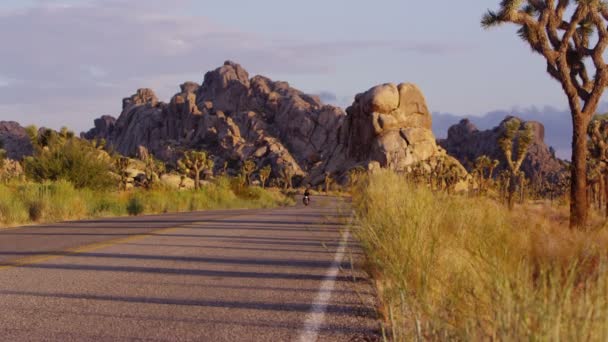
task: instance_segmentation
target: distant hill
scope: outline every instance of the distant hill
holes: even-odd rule
[[[569,160],[571,155],[571,145],[572,127],[570,113],[568,110],[561,110],[548,106],[541,108],[532,107],[528,108],[517,108],[510,111],[504,110],[498,110],[487,113],[481,116],[465,115],[458,115],[450,113],[443,113],[437,112],[433,113],[433,130],[435,134],[439,139],[446,138],[448,129],[459,122],[464,118],[469,119],[478,128],[482,130],[486,129],[490,129],[498,125],[506,116],[511,115],[519,117],[526,121],[536,121],[542,123],[545,129],[545,143],[555,149],[558,157]],[[608,112],[608,103],[602,103],[597,111],[601,113]]]
[[[449,127],[447,138],[439,140],[439,144],[452,156],[459,160],[466,167],[472,172],[473,163],[478,157],[485,155],[501,161],[497,171],[504,169],[506,165],[504,155],[498,143],[499,137],[505,132],[505,122],[511,117],[507,116],[500,121],[495,127],[485,130],[480,130],[467,119],[462,119],[459,123]],[[522,169],[527,177],[538,183],[543,180],[548,179],[555,183],[559,183],[565,176],[566,169],[564,163],[555,157],[544,141],[546,131],[542,123],[534,121],[527,121],[533,127],[534,138],[522,165]]]

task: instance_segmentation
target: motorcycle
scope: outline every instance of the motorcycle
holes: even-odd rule
[[[304,196],[303,199],[303,203],[306,207],[307,206],[310,204],[310,200],[309,196]]]

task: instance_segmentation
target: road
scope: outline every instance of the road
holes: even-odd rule
[[[345,202],[332,198],[315,198],[311,206],[260,210],[215,211],[82,221],[0,230],[0,341],[366,341],[377,333],[378,325],[374,308],[375,296],[370,282],[359,268],[362,258],[361,252],[344,225],[349,215]]]

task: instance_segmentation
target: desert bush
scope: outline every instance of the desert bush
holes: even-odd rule
[[[22,202],[14,199],[16,199],[15,190],[6,185],[0,183],[0,223],[10,224],[14,224],[23,222],[27,221],[28,217],[28,213],[26,208]]]
[[[97,190],[108,189],[116,185],[114,180],[110,175],[112,163],[103,152],[96,149],[87,142],[75,139],[71,139],[65,143],[52,145],[49,147],[39,149],[35,156],[29,157],[25,159],[25,165],[26,175],[32,180],[38,182],[63,180],[68,181],[73,184],[76,188],[89,188]]]
[[[141,215],[144,211],[144,205],[143,201],[139,196],[135,195],[128,200],[127,207],[126,207],[128,214],[132,216],[136,216]]]
[[[608,264],[606,260],[607,233],[603,230],[583,233],[569,230],[567,219],[558,225],[547,215],[535,215],[522,209],[511,213],[499,204],[484,197],[451,196],[412,185],[402,177],[387,171],[374,174],[358,184],[353,194],[358,223],[356,233],[366,253],[370,272],[376,279],[382,304],[380,311],[388,322],[387,334],[397,341],[422,340],[583,340],[602,341],[608,339]]]

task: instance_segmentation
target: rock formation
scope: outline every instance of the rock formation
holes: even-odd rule
[[[503,154],[498,144],[498,139],[504,131],[504,124],[511,117],[507,117],[496,127],[490,130],[481,131],[467,119],[463,119],[457,124],[449,128],[447,139],[440,140],[439,144],[446,149],[448,153],[456,158],[466,167],[470,170],[475,159],[482,155],[486,155],[493,159],[498,159],[500,163],[497,171],[504,169],[506,164]],[[522,165],[522,169],[527,177],[535,181],[542,179],[562,178],[565,171],[565,167],[563,162],[556,158],[544,141],[544,127],[541,123],[532,121],[528,123],[533,126],[534,138],[529,148],[528,153]]]
[[[139,89],[136,94],[123,100],[123,110],[118,119],[105,116],[95,121],[95,128],[82,135],[88,139],[106,139],[118,152],[134,157],[140,146],[145,146],[155,157],[174,163],[182,151],[188,149],[205,149],[217,158],[215,165],[220,169],[226,161],[231,168],[238,168],[243,161],[253,158],[259,166],[271,164],[276,176],[281,169],[290,168],[293,174],[303,176],[320,161],[329,156],[332,146],[336,146],[338,128],[345,115],[340,108],[322,105],[319,99],[296,90],[284,82],[274,82],[262,76],[256,76],[250,79],[248,74],[238,63],[226,62],[223,66],[206,74],[202,85],[192,82],[182,83],[180,92],[173,96],[168,105],[159,101],[151,89]]]
[[[0,121],[0,140],[4,143],[4,148],[7,152],[7,157],[11,159],[20,160],[25,156],[31,155],[34,152],[30,140],[24,127],[20,126],[18,123],[10,121]]]
[[[253,159],[259,168],[271,164],[275,178],[285,168],[309,182],[319,183],[327,171],[336,177],[356,166],[378,165],[404,171],[418,162],[432,158],[449,158],[437,144],[431,130],[431,117],[422,93],[416,86],[409,84],[377,86],[357,96],[347,115],[340,108],[323,104],[318,97],[306,94],[291,87],[287,82],[276,82],[262,76],[251,77],[239,64],[228,61],[219,68],[206,74],[201,85],[194,82],[186,82],[167,104],[159,101],[151,89],[139,89],[134,95],[123,100],[123,109],[118,119],[106,116],[96,120],[94,128],[82,136],[88,139],[104,139],[120,153],[134,157],[141,146],[147,148],[153,156],[173,164],[186,149],[204,149],[214,156],[216,168],[222,168],[226,162],[230,170],[239,168],[245,160]]]
[[[415,165],[426,161],[430,162],[438,160],[457,165],[462,174],[467,174],[460,164],[455,160],[447,155],[443,149],[436,145],[435,138],[431,130],[432,124],[432,119],[422,92],[415,85],[403,83],[399,85],[385,84],[374,87],[364,93],[357,95],[353,104],[346,110],[348,114],[340,131],[339,145],[323,170],[335,174],[340,174],[347,170],[357,166],[369,169],[376,167],[389,168],[401,172],[408,172]],[[313,180],[320,176],[313,174]]]

